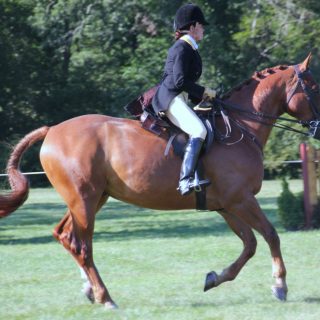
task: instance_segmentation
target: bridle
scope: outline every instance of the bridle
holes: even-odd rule
[[[319,88],[313,89],[307,86],[304,81],[304,75],[311,75],[311,71],[308,68],[301,72],[298,65],[294,65],[294,70],[297,77],[297,81],[295,85],[292,89],[290,94],[287,100],[287,106],[296,92],[299,86],[300,85],[307,100],[311,110],[316,120],[307,121],[306,125],[309,126],[309,133],[308,135],[316,139],[320,139],[320,112],[318,107],[314,100],[314,95],[319,93]]]
[[[319,89],[314,89],[310,88],[305,84],[304,80],[304,76],[309,74],[310,76],[312,72],[308,69],[307,69],[301,72],[299,68],[299,65],[295,65],[294,68],[295,73],[297,77],[297,80],[295,86],[293,87],[287,100],[287,106],[296,92],[299,86],[300,85],[302,89],[312,111],[315,118],[320,120],[320,113],[319,109],[315,103],[313,98],[314,94],[319,93]]]

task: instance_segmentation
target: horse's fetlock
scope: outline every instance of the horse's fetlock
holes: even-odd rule
[[[104,303],[107,301],[107,294],[105,289],[99,288],[93,288],[94,298],[95,298],[95,302],[103,304]]]

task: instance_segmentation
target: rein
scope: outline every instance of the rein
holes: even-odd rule
[[[272,116],[261,112],[244,110],[240,107],[236,105],[228,103],[220,99],[216,98],[215,101],[219,103],[219,108],[223,105],[225,109],[236,111],[247,114],[249,119],[262,124],[268,126],[279,128],[287,131],[291,131],[294,132],[307,136],[310,134],[303,131],[295,129],[287,125],[280,123],[274,122],[276,123],[269,123],[265,121],[261,120],[262,119],[266,119],[277,120],[286,121],[291,123],[295,123],[299,124],[303,126],[307,126],[310,125],[310,121],[303,121],[281,117]],[[237,124],[239,122],[233,121]]]

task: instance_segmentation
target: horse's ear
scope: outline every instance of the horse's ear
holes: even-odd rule
[[[301,65],[300,70],[303,71],[307,70],[309,67],[309,66],[312,56],[311,52],[310,52],[306,59],[305,59]]]

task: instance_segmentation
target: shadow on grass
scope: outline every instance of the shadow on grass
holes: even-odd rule
[[[187,238],[207,236],[221,236],[230,231],[227,226],[223,221],[218,221],[215,219],[202,219],[198,220],[192,219],[186,219],[180,222],[174,221],[157,221],[153,223],[152,222],[144,223],[146,222],[138,223],[130,223],[130,225],[122,224],[119,231],[96,231],[94,235],[94,241],[119,241],[129,239],[143,239],[150,238],[148,239],[161,238]]]
[[[94,235],[94,241],[124,241],[132,239],[157,238],[171,238],[175,237],[186,238],[209,236],[221,236],[229,232],[231,232],[224,220],[216,213],[198,213],[192,210],[180,211],[170,211],[161,212],[137,207],[121,202],[111,201],[107,203],[96,217],[96,231]],[[0,221],[0,245],[43,244],[56,241],[51,235],[51,231],[55,225],[59,222],[66,211],[66,206],[63,204],[56,204],[28,204],[24,206],[18,211],[7,218]],[[32,236],[34,228],[38,229],[42,228],[46,234],[48,229],[48,236]],[[272,204],[274,204],[275,198],[258,199],[262,206]],[[265,210],[267,216],[273,223],[276,222],[275,214],[275,210]],[[6,230],[11,230],[10,236],[2,233]],[[23,228],[24,232],[22,238],[19,228]],[[17,231],[12,235],[14,228]]]
[[[309,298],[305,298],[304,300],[306,303],[313,304],[320,304],[320,297],[307,297]]]
[[[42,244],[46,244],[54,242],[58,242],[52,237],[54,236],[44,236],[28,238],[16,238],[8,236],[0,236],[0,245],[17,245]]]
[[[51,204],[39,204],[25,205],[18,210],[17,212],[13,212],[9,217],[1,220],[0,221],[1,226],[14,226],[43,225],[48,225],[56,223],[61,219],[63,215],[66,211],[66,206],[62,204],[55,204],[49,203]]]

